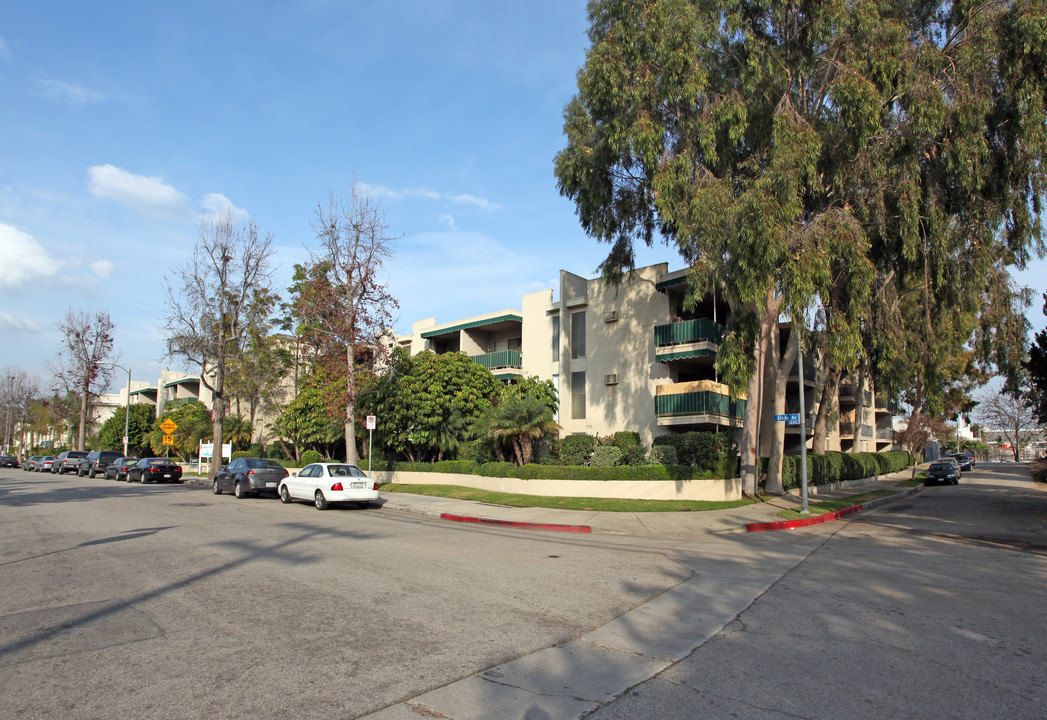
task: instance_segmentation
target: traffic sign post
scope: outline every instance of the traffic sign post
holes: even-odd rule
[[[371,457],[372,451],[373,431],[376,426],[376,416],[372,415],[366,415],[365,426],[369,432],[368,455],[368,474],[370,477],[371,471]]]

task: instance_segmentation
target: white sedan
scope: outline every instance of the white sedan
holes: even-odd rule
[[[278,492],[282,503],[290,503],[294,500],[307,500],[313,502],[318,510],[326,510],[331,503],[353,502],[364,508],[379,498],[377,487],[378,483],[367,477],[364,472],[354,465],[341,463],[316,463],[307,466],[300,471],[285,478],[280,482]]]

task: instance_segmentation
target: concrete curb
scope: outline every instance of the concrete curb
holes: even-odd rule
[[[502,520],[458,515],[449,513],[440,513],[440,519],[456,522],[473,523],[496,526],[561,532],[592,533],[591,527],[584,525],[571,525]]]
[[[751,523],[745,526],[746,532],[757,532],[783,530],[807,527],[838,519],[907,497],[923,489],[922,484],[907,491],[827,513],[810,518],[786,521]]]

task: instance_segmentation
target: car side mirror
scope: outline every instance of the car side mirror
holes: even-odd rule
[[[292,473],[291,473],[290,477],[297,477],[298,475],[298,473],[296,472]]]

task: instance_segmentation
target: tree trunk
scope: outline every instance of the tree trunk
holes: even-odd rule
[[[798,332],[791,332],[785,352],[779,362],[778,355],[780,344],[780,332],[776,321],[771,331],[773,352],[770,357],[775,361],[772,365],[774,388],[773,406],[775,415],[784,414],[786,410],[786,392],[792,368],[797,361],[798,351]],[[781,494],[785,491],[782,475],[784,453],[785,423],[774,422],[773,442],[770,452],[765,490],[772,494]],[[800,387],[799,391],[803,392],[804,388]],[[805,443],[805,438],[800,439]]]
[[[766,344],[768,329],[766,307],[762,308],[757,307],[756,312],[760,320],[760,335],[754,344],[754,370],[748,384],[746,408],[743,421],[740,473],[743,493],[754,496],[758,493],[760,455],[759,450],[762,419],[762,390],[767,348]],[[768,294],[769,301],[773,299],[773,289]]]
[[[81,397],[81,405],[79,413],[79,424],[77,450],[81,451],[85,450],[86,432],[88,408],[89,387],[85,386]]]
[[[826,380],[821,390],[812,444],[812,454],[824,454],[826,450],[826,441],[828,429],[829,416],[839,384],[840,373],[837,369],[826,372]]]
[[[852,445],[852,453],[856,453],[861,452],[862,437],[862,428],[865,414],[864,411],[864,400],[865,368],[864,363],[859,366],[857,381],[855,390],[856,394],[855,421],[855,438]]]

